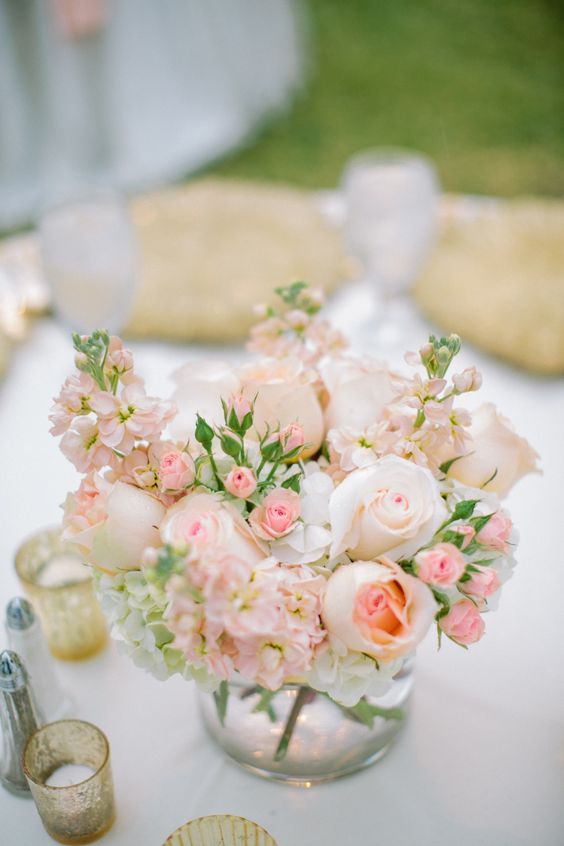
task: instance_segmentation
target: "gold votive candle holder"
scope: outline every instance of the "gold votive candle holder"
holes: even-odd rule
[[[109,830],[115,820],[115,808],[109,744],[103,732],[90,723],[79,720],[62,720],[44,726],[36,731],[28,741],[23,754],[23,770],[45,829],[52,838],[64,844],[86,844],[95,841]]]
[[[40,619],[50,650],[55,657],[65,660],[80,660],[94,655],[104,647],[107,641],[107,625],[94,591],[91,568],[85,564],[76,548],[62,540],[60,529],[50,528],[38,532],[25,541],[18,549],[15,560],[16,571],[26,595],[33,605]]]
[[[183,825],[170,835],[162,846],[277,846],[275,841],[269,833],[255,822],[241,817],[229,815],[211,815],[191,820]]]

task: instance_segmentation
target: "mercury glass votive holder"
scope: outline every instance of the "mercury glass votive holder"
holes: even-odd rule
[[[39,729],[30,737],[23,754],[23,770],[45,829],[52,838],[64,844],[85,844],[95,841],[109,830],[115,820],[115,808],[109,744],[103,732],[90,723],[78,720],[63,720],[48,724]],[[64,777],[57,781],[56,773],[66,771],[84,773],[83,780],[68,784]],[[50,784],[51,779],[57,784]]]
[[[50,650],[55,657],[65,660],[80,660],[94,655],[107,644],[107,625],[94,591],[91,569],[84,562],[73,546],[61,540],[60,529],[50,528],[38,532],[25,541],[18,549],[15,560],[16,571],[23,588],[39,616]]]
[[[256,823],[241,817],[229,815],[211,815],[192,820],[184,824],[168,837],[163,846],[276,846],[276,842],[268,832]]]

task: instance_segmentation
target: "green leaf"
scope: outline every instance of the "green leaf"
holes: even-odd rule
[[[450,469],[454,463],[458,461],[465,456],[457,456],[453,458],[444,462],[439,466],[439,470],[446,475],[447,475]]]
[[[301,473],[297,473],[286,479],[282,483],[282,487],[286,489],[290,489],[298,493],[300,492]]]
[[[432,588],[433,595],[437,601],[441,605],[450,607],[450,602],[449,597],[445,594],[436,589]]]
[[[453,530],[448,530],[442,534],[442,541],[451,544],[455,546],[459,549],[461,549],[466,539],[464,535],[460,532]]]
[[[464,500],[457,503],[454,511],[452,515],[451,522],[455,520],[466,520],[470,518],[480,500]]]
[[[272,705],[272,700],[276,694],[276,691],[267,690],[263,688],[259,688],[260,692],[260,696],[259,701],[252,711],[256,713],[262,712],[266,713],[271,723],[276,722],[276,714]]]
[[[271,442],[261,445],[261,454],[265,460],[270,462],[279,461],[282,456],[282,446],[279,440],[275,440]]]
[[[213,428],[197,413],[197,421],[195,431],[195,438],[208,452],[211,446],[214,436]]]
[[[225,720],[227,709],[229,693],[228,681],[222,680],[219,687],[213,694],[217,712],[218,718],[222,727],[225,725]]]
[[[470,519],[470,523],[478,534],[484,527],[494,515],[493,513],[481,516]]]
[[[372,729],[375,717],[381,717],[388,720],[401,720],[405,718],[405,710],[398,708],[385,708],[369,703],[364,697],[354,706],[347,709],[361,722]]]

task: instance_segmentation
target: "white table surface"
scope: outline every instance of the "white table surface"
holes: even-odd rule
[[[564,523],[564,381],[533,378],[467,349],[462,363],[477,362],[484,375],[483,399],[495,401],[539,451],[545,475],[522,479],[507,501],[520,532],[519,567],[505,588],[499,611],[487,617],[487,636],[466,653],[447,641],[438,655],[432,632],[419,650],[413,712],[409,726],[387,756],[372,768],[339,781],[303,789],[257,779],[227,760],[205,735],[198,716],[193,686],[179,679],[157,682],[111,648],[87,662],[59,664],[62,678],[74,696],[78,716],[100,725],[110,739],[118,813],[115,825],[102,841],[109,846],[159,846],[175,828],[190,818],[213,813],[230,813],[251,818],[265,826],[281,846],[385,846],[555,846],[564,842],[564,717],[564,558],[558,534]],[[29,532],[58,520],[66,490],[77,487],[77,475],[48,433],[47,415],[50,401],[70,368],[72,355],[68,333],[47,319],[34,327],[30,339],[17,350],[0,392],[1,536],[0,607],[19,591],[12,564],[17,546]],[[49,843],[31,799],[16,798],[0,788],[0,846],[42,846]],[[153,392],[163,392],[167,374],[177,364],[204,351],[163,344],[134,345],[139,369]],[[353,329],[365,303],[363,292],[353,291],[334,306],[340,325]],[[357,346],[367,346],[356,327]]]

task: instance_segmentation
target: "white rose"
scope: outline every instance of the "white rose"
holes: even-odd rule
[[[389,455],[380,459],[371,466],[355,470],[341,482],[332,494],[329,506],[333,536],[332,557],[346,550],[352,558],[372,559],[384,553],[396,559],[413,554],[431,539],[440,525],[447,518],[447,509],[441,497],[437,483],[429,471],[395,455]]]
[[[283,361],[266,359],[259,364],[248,365],[242,369],[240,374],[244,393],[252,401],[256,397],[254,409],[254,425],[258,433],[263,435],[268,425],[272,431],[278,427],[283,428],[297,421],[303,429],[306,447],[301,454],[300,458],[306,458],[317,452],[323,440],[325,432],[322,410],[314,388],[308,381],[308,374],[304,371],[303,364],[296,359],[287,357]]]
[[[151,546],[160,546],[159,525],[165,514],[165,508],[161,502],[145,491],[122,482],[116,482],[106,502],[107,518],[98,531],[94,539],[90,561],[103,570],[114,573],[118,570],[135,570],[141,568],[141,561],[144,550]]]
[[[342,357],[326,359],[320,366],[321,375],[329,395],[329,401],[325,411],[325,420],[327,429],[351,427],[358,431],[369,427],[380,418],[384,409],[395,397],[392,387],[389,370],[380,362],[374,360]]]
[[[494,492],[501,496],[505,496],[516,481],[524,475],[531,472],[539,472],[535,462],[539,456],[525,439],[517,435],[510,421],[499,413],[494,404],[485,403],[472,413],[472,422],[469,430],[472,437],[467,456],[453,462],[448,475],[464,484]]]
[[[430,589],[418,579],[405,573],[399,566],[386,559],[379,562],[357,562],[339,567],[332,575],[327,584],[322,613],[322,620],[329,633],[340,640],[351,650],[367,654],[378,660],[387,661],[403,657],[412,652],[425,635],[434,620],[437,606]]]
[[[183,442],[194,435],[197,412],[211,425],[221,425],[224,421],[221,399],[228,401],[229,397],[239,390],[239,380],[231,365],[220,361],[197,361],[187,363],[172,375],[177,386],[172,398],[178,408],[178,413],[169,426],[172,437]]]

